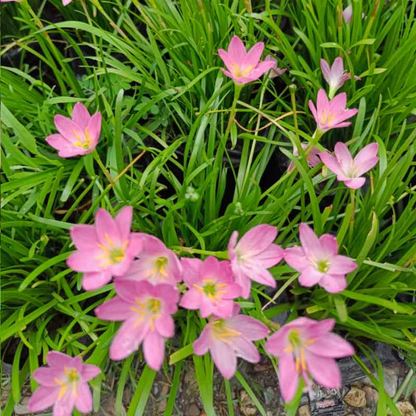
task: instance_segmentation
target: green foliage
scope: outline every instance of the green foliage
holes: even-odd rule
[[[275,304],[282,291],[271,299],[255,284],[255,301],[242,303],[243,311],[270,324],[269,319],[289,309],[291,316],[306,315],[318,320],[330,317],[337,319],[337,329],[351,341],[375,340],[388,343],[414,361],[416,320],[414,299],[416,288],[416,183],[415,179],[416,127],[416,34],[415,1],[355,1],[352,25],[342,23],[342,1],[328,0],[273,1],[205,0],[116,0],[109,2],[76,0],[65,8],[59,0],[52,1],[62,17],[51,22],[45,2],[2,5],[2,19],[11,23],[3,37],[1,91],[2,99],[2,280],[1,337],[3,356],[18,344],[13,360],[12,391],[3,415],[10,415],[26,376],[42,364],[47,351],[52,349],[87,356],[89,363],[107,367],[109,345],[117,327],[95,317],[93,309],[115,294],[111,284],[94,292],[82,292],[79,275],[68,269],[64,261],[72,250],[68,230],[73,224],[90,223],[98,206],[114,213],[127,204],[134,205],[134,229],[157,235],[181,255],[215,255],[225,259],[226,245],[233,229],[243,233],[256,224],[267,223],[279,227],[278,243],[285,247],[297,243],[299,222],[311,223],[317,233],[336,233],[342,254],[355,258],[360,267],[348,276],[348,290],[333,296],[321,289],[300,287],[292,269],[283,263],[271,270],[281,288],[286,282],[291,304]],[[372,141],[380,145],[380,161],[367,178],[369,187],[357,192],[352,205],[347,188],[329,173],[324,176],[318,168],[308,169],[304,159],[294,159],[297,169],[289,174],[273,158],[279,148],[287,157],[296,140],[311,141],[315,124],[306,103],[316,99],[318,88],[325,87],[319,67],[320,57],[331,61],[341,55],[351,74],[362,78],[345,83],[350,107],[360,108],[352,127],[325,134],[318,145],[331,149],[336,141],[348,142],[353,153]],[[267,53],[278,55],[280,67],[289,70],[275,82],[266,77],[243,88],[236,107],[239,126],[234,126],[228,143],[223,142],[233,98],[233,83],[222,75],[217,49],[226,48],[233,33],[239,35],[248,46],[264,40]],[[69,113],[77,100],[103,115],[103,129],[97,152],[115,184],[110,183],[92,156],[62,160],[44,139],[55,131],[53,115]],[[169,347],[167,358],[175,367],[166,415],[172,415],[184,358],[191,354],[190,346],[205,324],[194,314],[178,313],[176,320],[182,346],[176,351]],[[127,415],[143,415],[155,374],[147,366],[139,376],[131,371],[129,358],[122,366],[116,404],[120,407],[124,385],[129,379],[137,386]],[[192,358],[206,414],[213,415],[213,364],[209,356]],[[261,415],[266,413],[247,380],[237,373],[238,380],[247,391]],[[94,380],[94,404],[98,410],[102,380]],[[395,409],[393,401],[384,393],[378,407]],[[225,383],[228,405],[232,415],[230,387]],[[288,85],[297,86],[292,100]]]

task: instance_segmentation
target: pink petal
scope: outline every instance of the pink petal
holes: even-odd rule
[[[71,3],[73,1],[71,0],[63,0],[63,6],[65,6]]]
[[[332,256],[337,255],[338,251],[338,244],[337,239],[333,236],[329,234],[323,234],[319,239],[320,244],[324,253],[327,255]]]
[[[324,111],[327,115],[329,113],[330,107],[327,95],[323,89],[318,90],[317,103],[317,117],[315,117],[317,121],[318,121],[323,118]]]
[[[343,15],[345,22],[349,24],[350,23],[352,18],[353,10],[351,5],[350,5],[346,7],[343,12]]]
[[[292,327],[285,325],[282,327],[269,338],[266,342],[265,348],[268,353],[277,357],[279,357],[285,354],[284,350],[288,347],[288,341],[287,337]]]
[[[240,296],[241,296],[242,289],[241,288],[238,284],[234,283],[230,284],[229,284],[224,288],[220,290],[223,290],[227,292],[221,296],[224,298],[225,299],[234,299]]]
[[[353,271],[357,268],[357,264],[350,258],[342,255],[337,255],[331,259],[328,274],[347,274]]]
[[[222,59],[228,70],[231,74],[233,71],[233,66],[237,64],[231,59],[229,55],[225,50],[221,49],[217,51],[219,52],[218,53],[221,59]]]
[[[279,357],[279,384],[282,396],[285,402],[291,401],[295,395],[298,387],[299,379],[294,360],[292,354],[286,353]]]
[[[327,292],[332,293],[338,293],[346,289],[347,285],[347,283],[346,279],[344,275],[335,275],[325,274],[323,278],[319,281],[319,285],[324,288]]]
[[[319,240],[317,236],[311,227],[305,223],[301,223],[299,227],[299,235],[303,250],[307,256],[314,253],[318,254],[322,251]]]
[[[169,314],[173,314],[177,312],[177,305],[180,296],[178,291],[175,286],[168,284],[159,284],[154,286],[153,287],[154,294],[157,298],[163,301],[165,311],[169,313]]]
[[[199,306],[200,312],[202,318],[208,318],[213,312],[214,314],[214,305],[212,301],[208,299],[209,298],[205,295],[202,295],[201,297],[201,301]]]
[[[242,64],[244,59],[246,55],[246,50],[244,44],[238,36],[233,36],[233,37],[230,42],[228,49],[228,53],[231,60],[236,63],[240,65]]]
[[[212,341],[210,335],[211,331],[209,325],[206,325],[199,337],[193,344],[193,350],[194,354],[199,355],[203,355],[207,353]]]
[[[212,344],[210,350],[213,360],[217,368],[224,378],[229,379],[233,377],[235,373],[237,365],[237,359],[235,354],[231,347],[227,344],[219,340],[215,340]]]
[[[291,324],[296,321],[303,320],[305,323],[305,329],[303,330],[303,334],[306,340],[317,339],[321,337],[326,335],[327,333],[331,332],[335,325],[335,320],[331,318],[329,319],[325,319],[321,321],[315,321],[308,318],[299,318],[291,322]]]
[[[331,127],[333,128],[337,128],[341,127],[348,126],[351,124],[350,122],[346,123],[341,123],[348,119],[354,116],[358,113],[358,109],[348,109],[343,111],[336,115],[332,123]]]
[[[220,301],[216,301],[212,306],[212,313],[216,316],[222,318],[228,318],[232,316],[233,308],[233,301],[231,300],[222,300]],[[208,313],[208,315],[204,313],[203,308],[201,308],[201,317],[206,317],[210,315]]]
[[[239,83],[246,83],[254,81],[258,79],[264,74],[269,71],[273,68],[274,63],[272,62],[262,61],[264,62],[261,62],[251,71],[247,77],[241,77],[237,78]]]
[[[327,153],[319,153],[319,156],[327,168],[337,175],[343,175],[344,173],[337,159],[333,156]]]
[[[135,281],[127,280],[123,278],[115,279],[114,285],[116,293],[125,301],[129,303],[135,303],[136,299],[144,296],[142,295],[148,294],[152,287],[151,283],[144,281]]]
[[[100,253],[98,247],[93,250],[80,250],[76,251],[69,256],[66,261],[68,267],[78,272],[97,272],[101,270],[100,263],[101,265],[102,260],[95,260],[98,254]]]
[[[378,151],[378,147],[379,149],[378,143],[374,142],[366,146],[358,152],[354,159],[355,164],[359,167],[369,161],[377,157]]]
[[[341,142],[337,142],[335,146],[335,154],[337,159],[339,163],[344,169],[344,170],[348,171],[350,166],[352,165],[353,161],[351,154],[348,148],[345,144]]]
[[[165,342],[163,337],[159,335],[156,331],[150,331],[144,339],[143,348],[144,356],[148,366],[156,371],[160,369],[163,363],[164,356]]]
[[[343,113],[345,111],[347,103],[347,97],[346,93],[341,93],[337,95],[330,101],[329,105],[330,111],[330,112],[335,115]]]
[[[305,268],[299,278],[299,284],[306,287],[311,287],[318,283],[324,276],[324,274],[318,271],[312,266],[307,266],[309,267]]]
[[[237,315],[228,319],[226,324],[227,328],[229,328],[238,332],[244,337],[248,339],[253,341],[257,341],[264,338],[268,335],[269,331],[268,327],[256,319],[246,315]]]
[[[189,286],[187,287],[192,287],[193,284],[197,284],[199,281],[199,271],[201,266],[203,262],[199,259],[195,258],[181,258],[181,262],[183,271],[183,276],[184,282]]]
[[[155,320],[155,326],[158,333],[162,336],[166,338],[170,338],[173,337],[175,330],[174,332],[175,327],[173,318],[169,315],[168,314],[164,314],[159,318]]]
[[[131,230],[131,226],[133,215],[133,210],[132,206],[127,206],[123,208],[119,211],[119,212],[114,219],[119,231],[121,241],[125,241],[129,239],[130,234]]]
[[[276,281],[272,275],[269,271],[265,269],[260,267],[257,267],[252,269],[250,276],[252,280],[258,283],[275,288],[277,284],[276,285]]]
[[[59,395],[60,387],[55,383],[57,387],[53,388],[47,387],[42,386],[38,387],[31,397],[28,404],[28,408],[30,412],[39,412],[45,410],[53,405],[56,401]]]
[[[249,50],[245,57],[242,65],[245,67],[256,66],[259,62],[261,56],[264,49],[264,43],[262,42],[258,42]],[[274,61],[273,63],[272,67],[273,65],[274,67]]]
[[[100,112],[96,112],[91,118],[85,131],[88,132],[89,135],[91,139],[91,146],[89,150],[92,151],[96,146],[100,136],[101,130],[101,122],[102,118]]]
[[[88,385],[88,383],[79,383],[77,387],[77,394],[75,404],[76,409],[81,412],[84,413],[88,413],[92,411],[92,397],[90,389]]]
[[[256,363],[260,361],[260,355],[256,347],[252,342],[247,339],[243,337],[235,337],[232,341],[232,345],[237,356],[242,358],[247,361],[252,363]]]
[[[70,234],[71,238],[77,249],[81,250],[85,249],[89,250],[97,248],[99,242],[98,242],[94,226],[90,225],[80,224],[75,226],[70,229]]]
[[[331,69],[328,63],[325,59],[320,59],[320,64],[322,73],[325,80],[329,83],[330,83],[331,77]]]
[[[306,346],[307,351],[319,356],[333,358],[339,358],[351,356],[355,353],[354,349],[351,344],[338,335],[331,333],[329,333],[315,340]]]
[[[277,231],[276,227],[264,224],[260,224],[252,228],[241,238],[236,247],[236,250],[242,254],[240,255],[254,255],[259,253],[267,249],[269,245],[273,243],[277,236]]]
[[[112,278],[111,272],[107,271],[102,271],[100,272],[88,272],[83,275],[82,284],[83,289],[87,291],[93,291],[98,289],[104,286],[110,282]]]
[[[98,366],[89,364],[84,364],[82,365],[81,374],[82,378],[84,382],[88,382],[90,380],[94,378],[101,373],[101,369]]]
[[[366,179],[364,178],[353,178],[355,179],[345,180],[344,182],[346,186],[352,189],[357,189],[361,188],[364,184]]]
[[[72,112],[72,118],[73,122],[79,126],[83,131],[86,128],[91,117],[88,111],[84,105],[80,102],[79,102],[75,104],[75,105]]]
[[[95,218],[95,225],[97,236],[101,244],[109,248],[117,247],[121,247],[123,243],[121,239],[120,233],[117,226],[115,221],[108,212],[104,209],[100,208],[97,212]]]
[[[72,359],[73,358],[63,353],[56,351],[49,351],[47,355],[46,359],[49,366],[52,367],[56,368],[63,369],[64,366],[70,366]]]
[[[310,109],[310,110],[314,117],[316,122],[319,122],[318,115],[317,116],[317,111],[314,104],[312,100],[310,100],[308,101],[308,105]]]
[[[63,158],[72,157],[79,155],[85,154],[85,151],[72,145],[72,143],[59,134],[54,134],[47,137],[46,140],[49,145],[58,150],[59,150],[58,155]]]
[[[100,305],[95,309],[95,313],[97,317],[103,320],[110,321],[122,321],[127,320],[130,316],[134,315],[134,311],[131,310],[132,305],[124,301],[121,297],[116,296]]]
[[[372,169],[375,165],[376,166],[379,160],[378,156],[360,164],[355,175],[360,176]]]
[[[231,236],[227,246],[230,261],[232,261],[234,260],[236,256],[235,252],[235,248],[237,244],[238,235],[238,231],[234,231]]]
[[[75,142],[79,141],[78,137],[84,137],[84,130],[77,124],[70,119],[61,115],[56,115],[54,118],[54,122],[56,127],[61,135],[67,140],[71,143],[75,143]]]
[[[339,369],[334,359],[330,358],[321,357],[312,353],[308,351],[306,354],[306,360],[308,369],[310,373],[317,383],[327,388],[341,388],[341,374]]]
[[[237,80],[232,73],[228,71],[223,68],[220,68],[220,69],[223,73],[223,74],[237,82]]]
[[[123,323],[113,340],[110,349],[110,358],[113,360],[121,360],[127,357],[131,354],[136,351],[149,331],[149,327],[147,322],[143,321],[140,324],[138,313],[137,316],[133,316]]]
[[[309,261],[305,254],[304,250],[300,247],[293,247],[289,248],[284,249],[284,258],[285,260],[291,267],[300,272],[310,265]]]
[[[280,262],[283,258],[284,254],[284,250],[280,246],[275,244],[272,244],[260,253],[255,256],[254,261],[258,262],[259,266],[265,268],[269,268],[274,266]]]
[[[55,379],[61,375],[61,371],[60,369],[58,370],[46,367],[43,367],[39,368],[34,371],[32,376],[35,381],[41,385],[51,387],[57,387],[57,383],[56,383]]]
[[[200,267],[200,276],[203,276],[204,279],[211,278],[217,280],[217,276],[221,273],[220,263],[217,258],[216,258],[212,256],[208,256],[205,261],[203,261]]]
[[[244,273],[238,265],[234,264],[232,264],[232,269],[235,281],[241,288],[241,297],[245,298],[245,299],[249,298],[251,291],[251,279],[244,274]]]
[[[57,401],[54,406],[53,408],[53,412],[52,416],[71,416],[75,405],[75,395],[73,394],[65,394],[62,399]]]
[[[341,84],[344,73],[344,65],[343,60],[341,57],[337,57],[334,61],[331,70],[333,78],[333,79],[337,81],[337,84]]]

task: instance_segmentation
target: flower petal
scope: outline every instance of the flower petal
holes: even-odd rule
[[[56,401],[59,395],[60,387],[55,383],[57,387],[53,388],[42,386],[38,387],[31,397],[28,404],[28,408],[30,412],[39,412],[44,410],[52,406]]]
[[[96,231],[98,239],[103,246],[110,248],[117,247],[121,247],[123,243],[120,237],[120,233],[115,221],[108,212],[104,209],[100,208],[97,212],[95,218]]]
[[[78,411],[82,413],[88,413],[92,411],[92,397],[90,389],[88,385],[88,383],[79,383],[77,387],[77,393],[75,402],[75,406]]]
[[[100,319],[108,321],[123,321],[127,319],[135,313],[131,310],[132,305],[124,300],[118,296],[117,296],[105,302],[96,308],[95,311],[96,316]]]
[[[338,251],[338,244],[337,240],[333,235],[329,234],[323,234],[319,239],[319,241],[323,251],[329,256],[332,256],[337,255]]]
[[[170,338],[173,337],[175,328],[174,321],[170,314],[163,314],[161,317],[155,320],[155,326],[157,330],[158,333],[162,336],[166,338]]]
[[[207,353],[211,345],[212,340],[211,337],[211,330],[209,325],[210,324],[206,325],[199,337],[193,344],[193,350],[194,354],[199,355],[203,355]]]
[[[123,242],[129,239],[130,234],[131,230],[131,226],[133,215],[133,210],[132,206],[124,206],[119,212],[116,216],[114,220],[118,228],[120,236],[121,241]]]
[[[255,256],[254,260],[258,263],[260,267],[265,268],[269,268],[274,266],[280,262],[283,258],[284,254],[284,250],[280,246],[276,244],[272,244],[264,250]]]
[[[256,67],[259,62],[259,61],[264,49],[264,43],[262,42],[258,42],[248,51],[241,66],[248,67],[252,66]],[[275,64],[273,63],[272,67]]]
[[[316,255],[318,257],[322,252],[321,246],[318,238],[314,231],[310,226],[305,223],[301,223],[299,227],[299,236],[304,252],[307,257],[312,254]]]
[[[322,73],[324,78],[327,82],[329,85],[331,81],[331,69],[328,63],[325,59],[320,59],[320,64]]]
[[[358,168],[356,174],[358,176],[360,176],[372,169],[375,165],[376,166],[379,160],[379,158],[377,157],[375,157],[361,164]]]
[[[98,366],[89,364],[83,364],[81,370],[81,375],[84,382],[87,382],[94,378],[101,373],[101,369]]]
[[[85,250],[97,249],[99,241],[98,243],[95,227],[91,225],[80,224],[75,226],[70,229],[70,234],[71,238],[77,249],[81,250]]]
[[[281,355],[279,359],[279,384],[282,396],[285,402],[291,401],[294,397],[298,388],[299,378],[293,357],[291,353],[286,353]]]
[[[57,384],[55,380],[60,374],[61,372],[62,371],[47,367],[40,367],[34,371],[32,376],[35,381],[41,385],[51,387],[57,387]]]
[[[54,118],[54,122],[56,127],[61,135],[67,140],[71,143],[74,143],[79,141],[78,137],[84,137],[84,131],[79,125],[75,123],[70,119],[61,115],[56,115]]]
[[[59,151],[58,154],[61,157],[65,158],[80,155],[86,153],[82,149],[75,146],[68,140],[60,134],[52,134],[47,137],[46,140],[48,144]]]
[[[101,126],[102,118],[101,113],[97,112],[91,118],[86,129],[85,128],[85,132],[87,132],[91,139],[91,145],[88,151],[92,151],[96,146],[98,142],[100,136],[101,130]]]
[[[354,161],[357,167],[358,167],[372,159],[376,158],[378,153],[378,149],[379,147],[378,143],[374,142],[366,146],[358,152],[354,159]]]
[[[91,117],[86,107],[80,102],[79,102],[75,104],[75,105],[72,112],[72,119],[74,123],[80,126],[80,128],[84,130],[86,128]]]
[[[347,281],[346,280],[345,275],[337,275],[325,274],[321,280],[319,281],[319,285],[324,288],[327,292],[332,293],[338,293],[346,289],[347,285]]]
[[[316,355],[324,357],[337,358],[347,357],[352,355],[355,353],[354,349],[351,344],[338,335],[331,333],[329,333],[321,337],[308,344],[306,347],[307,350]]]
[[[250,278],[254,281],[261,284],[275,288],[277,284],[276,285],[276,281],[272,275],[269,271],[263,268],[259,267],[254,267],[256,268],[253,268],[250,274]]]
[[[100,265],[103,259],[96,259],[98,255],[100,255],[101,251],[98,247],[93,250],[84,250],[86,249],[76,251],[69,256],[66,261],[68,267],[78,272],[97,272],[101,271]]]
[[[302,271],[310,265],[308,258],[306,256],[304,251],[302,247],[292,247],[290,248],[286,248],[284,251],[284,258],[287,263],[293,268],[298,271]]]
[[[164,338],[155,331],[150,331],[144,339],[143,348],[144,356],[148,366],[156,371],[160,369],[163,363],[164,357],[165,342]]]
[[[344,173],[341,166],[336,158],[330,154],[326,153],[319,153],[319,156],[322,161],[327,168],[335,174],[338,175],[344,175]]]
[[[268,327],[256,319],[246,315],[236,315],[226,320],[226,327],[238,332],[244,337],[248,339],[253,341],[257,341],[264,338],[268,335],[269,331]]]
[[[63,353],[56,351],[49,351],[47,355],[46,359],[49,366],[51,367],[63,369],[63,367],[68,366],[70,365],[72,361],[72,357],[69,356]]]
[[[219,340],[215,340],[210,347],[210,351],[214,362],[217,368],[224,378],[229,379],[233,377],[235,373],[237,366],[237,358],[235,353],[229,345]]]
[[[322,357],[308,351],[305,355],[306,360],[308,369],[310,373],[317,383],[327,388],[341,388],[341,374],[339,369],[335,360],[331,358]]]
[[[336,255],[331,259],[330,266],[328,272],[328,274],[347,274],[353,271],[358,267],[356,263],[350,258],[346,256],[340,255]]]
[[[307,266],[309,267],[305,268],[299,278],[299,284],[306,287],[311,287],[318,283],[325,275],[325,274],[320,272],[317,270],[312,266]]]
[[[88,272],[83,275],[82,284],[83,289],[87,291],[93,291],[98,289],[104,286],[110,282],[112,278],[112,273],[109,271],[102,271],[100,272]]]
[[[233,37],[230,42],[228,49],[228,53],[231,60],[236,63],[240,65],[242,64],[244,59],[246,55],[246,49],[243,42],[242,41],[238,36],[233,36]]]
[[[356,178],[348,180],[345,180],[344,182],[346,186],[352,189],[357,189],[361,188],[364,184],[366,180],[367,179],[360,177],[362,178]]]
[[[189,286],[187,287],[192,287],[193,284],[197,284],[199,281],[199,271],[203,262],[197,258],[181,258],[181,262],[183,271],[183,276],[184,282]]]
[[[260,361],[260,355],[255,345],[250,341],[246,338],[242,337],[236,337],[232,339],[232,344],[237,357],[240,357],[247,361],[252,363],[256,363]]]
[[[264,224],[260,224],[252,228],[247,232],[244,235],[237,244],[236,249],[241,255],[254,255],[259,253],[267,249],[269,245],[273,243],[277,236],[277,231],[276,227]]]

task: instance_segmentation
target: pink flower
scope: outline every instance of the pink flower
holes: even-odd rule
[[[228,261],[219,261],[214,257],[210,256],[204,261],[197,259],[184,258],[181,260],[184,270],[184,280],[189,289],[184,295],[179,305],[187,309],[195,310],[199,309],[202,317],[205,318],[213,314],[219,317],[224,318],[231,316],[233,308],[233,300],[241,295],[241,287],[234,282]]]
[[[278,64],[277,59],[269,55],[268,54],[265,58],[265,62],[271,61],[272,63],[273,61],[273,66],[270,71],[268,76],[270,77],[268,78],[274,78],[280,76],[286,72],[288,70],[279,68],[277,64]]]
[[[200,336],[193,344],[194,354],[199,355],[203,355],[210,351],[211,355],[216,366],[224,378],[231,379],[235,373],[237,365],[237,357],[240,357],[251,363],[256,363],[260,361],[260,355],[256,347],[252,342],[265,338],[269,332],[268,328],[263,324],[254,318],[244,315],[237,315],[240,310],[240,306],[235,304],[232,317],[225,319],[212,318],[204,328]]]
[[[73,1],[71,0],[63,0],[62,2],[64,6],[65,6],[71,3]]]
[[[123,275],[127,270],[142,247],[142,234],[130,233],[133,211],[131,206],[125,206],[118,214],[114,220],[106,210],[102,209],[98,210],[95,217],[95,226],[89,225],[76,225],[70,231],[72,240],[77,250],[68,257],[67,261],[67,265],[75,271],[84,273],[82,284],[85,290],[95,290],[105,285],[111,281],[112,276],[118,277]]]
[[[176,286],[177,283],[182,281],[182,267],[179,260],[172,250],[168,249],[162,241],[153,236],[141,233],[143,246],[139,254],[139,260],[134,261],[130,268],[123,277],[123,279],[139,281],[146,280],[153,284],[166,283]]]
[[[318,156],[319,150],[315,147],[313,147],[308,154],[306,158],[307,160],[308,166],[312,168],[312,167],[317,166],[320,162],[320,160]],[[287,171],[289,172],[293,170],[295,166],[293,162],[291,162],[288,167]],[[297,157],[299,154],[296,146],[295,146],[293,151],[293,155]],[[301,144],[301,145],[304,151],[308,148],[308,144],[304,143]]]
[[[296,319],[285,325],[270,337],[266,343],[265,349],[269,353],[279,358],[279,383],[283,399],[287,402],[292,400],[297,390],[300,376],[304,379],[307,386],[311,385],[310,377],[314,378],[317,383],[327,388],[341,388],[341,373],[334,359],[354,355],[354,347],[338,335],[331,333],[335,323],[334,319],[326,319],[320,322],[302,317]]]
[[[284,258],[287,263],[301,274],[299,278],[299,283],[303,286],[309,287],[318,284],[328,292],[333,293],[342,292],[347,286],[345,275],[355,270],[357,266],[353,260],[345,256],[338,255],[338,244],[336,238],[329,234],[324,234],[319,239],[312,229],[305,223],[301,223],[299,227],[300,240],[303,247],[294,247],[285,249]]]
[[[272,226],[262,224],[252,228],[237,242],[238,232],[234,231],[228,243],[228,250],[232,271],[234,275],[236,283],[240,285],[242,289],[242,297],[247,298],[250,296],[251,286],[251,280],[272,287],[276,287],[276,281],[267,269],[273,267],[282,260],[284,251],[281,247],[273,243],[277,236],[277,228]]]
[[[56,115],[54,119],[54,123],[60,134],[52,134],[45,139],[50,145],[59,151],[58,155],[64,158],[88,154],[94,150],[98,142],[101,130],[101,113],[98,112],[91,116],[85,106],[81,103],[77,103],[74,107],[72,115],[72,120],[61,115]]]
[[[336,96],[330,101],[328,101],[328,97],[323,89],[320,89],[318,93],[317,104],[317,110],[311,100],[309,102],[309,107],[317,123],[318,129],[322,132],[324,132],[334,128],[340,128],[348,126],[352,123],[346,122],[344,121],[354,116],[358,111],[358,109],[346,109],[347,97],[345,93],[342,93]]]
[[[174,322],[172,316],[177,310],[177,303],[179,299],[179,293],[173,286],[165,284],[153,285],[146,281],[137,282],[119,279],[114,282],[117,296],[96,308],[95,313],[100,319],[110,321],[124,321],[112,342],[110,349],[110,358],[114,360],[120,360],[127,357],[139,348],[143,341],[143,350],[145,359],[150,368],[158,371],[162,365],[164,357],[165,338],[171,338],[174,334]]]
[[[352,18],[353,10],[351,5],[348,5],[343,11],[343,17],[345,22],[349,24],[350,23]]]
[[[274,66],[274,62],[270,61],[259,62],[264,48],[264,43],[260,42],[256,44],[247,53],[243,43],[238,36],[234,36],[229,45],[228,52],[222,49],[217,52],[227,67],[227,70],[221,69],[226,76],[234,80],[238,84],[246,84],[256,80],[269,70]]]
[[[333,97],[338,89],[342,87],[346,80],[349,80],[352,76],[344,70],[344,66],[342,57],[337,57],[334,61],[331,68],[328,63],[324,58],[320,60],[321,64],[321,68],[324,78],[328,83],[330,87],[329,97]]]
[[[320,153],[319,156],[323,162],[333,173],[337,175],[337,179],[344,182],[346,186],[352,189],[357,189],[363,186],[365,182],[365,178],[361,176],[375,166],[378,162],[379,158],[377,157],[378,147],[378,143],[372,143],[364,147],[353,159],[347,146],[341,142],[335,144],[335,157],[327,153]]]
[[[74,406],[80,413],[90,413],[92,410],[92,398],[90,389],[87,382],[101,373],[100,368],[94,365],[83,364],[81,357],[79,356],[73,358],[65,354],[56,351],[52,351],[47,354],[47,360],[49,367],[42,367],[34,371],[33,376],[34,380],[40,384],[30,399],[28,406],[29,412],[39,412],[53,406],[53,416],[71,416]]]

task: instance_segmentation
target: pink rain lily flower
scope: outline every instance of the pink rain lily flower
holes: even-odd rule
[[[251,363],[256,363],[260,361],[260,355],[256,347],[252,341],[257,341],[266,337],[269,332],[268,328],[264,324],[249,316],[238,314],[240,310],[239,305],[234,305],[233,316],[226,319],[216,318],[212,318],[204,328],[200,336],[193,344],[194,354],[199,355],[203,355],[210,351],[211,355],[216,366],[225,379],[229,379],[234,376],[237,366],[237,357],[240,357]]]
[[[232,270],[236,283],[240,285],[242,289],[242,297],[247,298],[250,296],[251,286],[251,280],[267,286],[276,287],[276,281],[267,269],[271,268],[277,264],[282,260],[284,252],[281,247],[273,243],[277,236],[277,228],[269,225],[262,224],[252,228],[237,242],[238,236],[238,232],[234,231],[228,243],[228,252],[231,263]]]
[[[146,280],[153,284],[164,283],[174,285],[182,281],[182,267],[178,258],[172,250],[168,249],[162,241],[153,236],[145,234],[140,234],[144,237],[142,239],[143,247],[139,254],[139,260],[135,260],[123,278],[123,279],[139,281]]]
[[[317,123],[317,129],[323,133],[334,128],[340,128],[349,126],[352,123],[344,121],[356,115],[359,109],[346,109],[347,97],[345,93],[338,94],[330,102],[324,90],[320,89],[318,93],[317,104],[317,110],[315,107],[314,103],[310,100],[308,104],[311,111]]]
[[[189,289],[182,298],[180,304],[184,308],[194,310],[200,310],[201,316],[205,318],[213,314],[219,317],[224,318],[231,316],[233,309],[233,300],[241,295],[241,288],[238,284],[234,283],[230,266],[228,261],[220,261],[210,255],[204,262],[199,259],[182,258],[182,263],[184,271],[184,280]]]
[[[173,337],[174,333],[174,322],[172,316],[177,310],[177,303],[179,299],[179,293],[173,286],[166,284],[153,285],[146,281],[132,281],[117,279],[114,284],[117,296],[96,308],[95,312],[98,318],[108,321],[124,321],[112,342],[110,349],[110,359],[115,360],[121,360],[127,357],[139,348],[143,342],[144,357],[149,367],[158,371],[162,365],[164,357],[165,339]]]
[[[358,152],[354,159],[353,159],[347,146],[341,142],[335,144],[335,156],[328,153],[320,153],[319,156],[323,162],[333,173],[337,175],[337,179],[344,182],[346,186],[352,189],[357,189],[363,186],[366,179],[362,175],[370,170],[378,163],[379,159],[377,156],[378,150],[378,143],[371,143]]]
[[[47,362],[50,367],[41,367],[34,371],[33,376],[34,380],[40,385],[29,400],[28,408],[30,412],[39,412],[53,406],[53,416],[71,416],[74,406],[80,413],[90,413],[92,410],[92,397],[88,382],[102,372],[100,368],[94,365],[84,364],[80,356],[73,358],[65,354],[56,351],[52,351],[47,354]]]
[[[347,80],[351,79],[351,75],[344,70],[343,58],[337,57],[334,61],[331,67],[325,59],[320,59],[321,68],[324,78],[328,83],[330,87],[329,96],[331,98],[335,95],[336,91],[343,86],[343,85]]]
[[[343,11],[343,17],[345,22],[349,24],[350,23],[351,23],[353,12],[353,10],[352,5],[348,5]]]
[[[63,0],[62,2],[64,6],[65,6],[71,3],[73,1],[71,0]]]
[[[135,257],[142,247],[142,234],[130,232],[133,213],[132,206],[125,206],[118,214],[114,220],[106,210],[102,209],[98,210],[95,217],[95,225],[76,225],[70,231],[71,238],[77,250],[68,257],[67,261],[67,265],[75,271],[84,273],[82,284],[85,290],[95,290],[105,285],[110,282],[113,276],[117,277],[121,276],[127,271]]]
[[[319,150],[315,147],[313,147],[310,151],[306,157],[308,166],[311,168],[317,166],[320,162],[320,160],[318,156],[319,152]],[[287,171],[290,172],[295,168],[295,166],[293,162],[291,162],[288,167]],[[293,155],[297,157],[299,154],[298,150],[296,146],[294,146]],[[308,148],[308,144],[304,143],[301,144],[301,145],[304,151]]]
[[[329,234],[325,234],[318,238],[314,231],[305,223],[301,223],[299,227],[300,240],[303,247],[294,247],[285,249],[284,259],[287,263],[301,274],[299,278],[299,283],[303,286],[310,287],[316,284],[324,288],[327,292],[334,293],[340,292],[347,287],[345,275],[353,271],[357,268],[357,264],[350,258],[342,255],[338,255],[338,244],[336,238]]]
[[[301,376],[309,389],[311,385],[311,376],[319,384],[327,388],[341,388],[341,373],[337,365],[335,358],[349,357],[355,353],[351,344],[339,336],[331,332],[335,324],[334,319],[326,319],[320,322],[308,318],[300,317],[285,325],[270,337],[266,343],[265,349],[270,354],[279,358],[279,369],[278,374],[280,387],[283,399],[287,402],[292,400],[296,393]]]
[[[265,62],[271,61],[272,63],[273,61],[273,66],[270,71],[268,75],[271,79],[275,78],[282,75],[283,74],[288,70],[286,69],[282,69],[278,67],[278,64],[277,59],[269,55],[268,54],[265,58]]]
[[[232,79],[238,84],[246,84],[256,80],[273,67],[275,62],[271,61],[267,61],[259,62],[264,48],[264,43],[260,42],[256,44],[247,52],[243,43],[238,36],[234,36],[229,45],[228,52],[222,49],[217,52],[227,67],[227,70],[220,68],[226,76]]]
[[[77,103],[74,107],[72,115],[72,119],[57,114],[54,119],[55,125],[60,134],[52,134],[46,138],[47,143],[58,150],[59,156],[64,158],[91,153],[95,148],[98,142],[101,130],[101,113],[98,112],[91,116],[85,106],[81,103]]]

